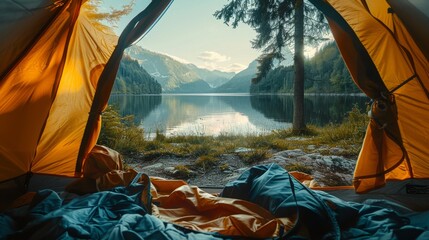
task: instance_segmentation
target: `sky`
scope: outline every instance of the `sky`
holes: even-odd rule
[[[218,20],[212,15],[216,10],[220,10],[224,5],[228,3],[228,0],[174,0],[172,4],[152,30],[136,44],[146,49],[167,55],[181,62],[188,63],[192,63],[199,67],[205,68],[211,70],[217,70],[231,72],[238,72],[244,69],[261,54],[260,50],[253,49],[251,45],[251,40],[255,38],[256,32],[247,25],[241,24],[235,29],[224,24],[222,20]],[[115,31],[119,35],[122,30],[130,19],[149,4],[151,0],[136,0],[135,6],[133,11],[130,15],[123,18],[119,23]],[[108,10],[110,7],[119,8],[130,1],[110,0],[103,0],[101,10]],[[308,57],[313,55],[316,49],[307,49],[305,55]]]
[[[244,69],[254,60],[260,55],[261,51],[252,48],[250,41],[256,36],[255,31],[245,24],[241,24],[235,29],[224,24],[222,20],[218,20],[212,15],[215,11],[220,9],[229,1],[225,0],[175,0],[167,11],[151,31],[142,39],[136,44],[146,49],[168,55],[184,63],[192,63],[200,67],[212,70],[218,70],[232,72],[238,72]],[[150,0],[137,0],[135,4],[134,11],[130,15],[123,18],[119,23],[115,31],[119,35],[126,23],[150,2]],[[104,0],[101,10],[111,7],[120,8],[126,1],[111,0]]]

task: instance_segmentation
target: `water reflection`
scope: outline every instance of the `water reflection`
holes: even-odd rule
[[[304,98],[304,115],[306,123],[310,123],[315,125],[322,126],[331,123],[340,123],[347,115],[347,114],[355,104],[360,110],[365,110],[367,102],[369,101],[367,97],[352,95],[309,95]],[[252,108],[262,113],[267,118],[282,122],[293,122],[293,96],[289,95],[259,95],[257,96],[250,96],[251,104]]]
[[[276,129],[291,128],[293,109],[293,97],[288,95],[260,95],[256,96],[227,94],[219,95],[214,94],[176,95],[166,95],[112,96],[108,102],[118,106],[121,114],[134,115],[136,122],[144,128],[148,138],[153,136],[157,129],[167,135],[185,135],[189,134],[204,135],[235,134],[259,134],[269,132]],[[334,96],[317,95],[305,97],[305,122],[322,126],[331,122],[340,122],[356,103],[360,109],[364,109],[368,98],[357,96]]]
[[[139,123],[141,120],[146,118],[152,110],[156,109],[161,103],[162,99],[162,95],[138,95],[140,96],[132,95],[111,95],[109,99],[109,104],[116,106],[121,114],[122,115],[134,115],[136,123]]]

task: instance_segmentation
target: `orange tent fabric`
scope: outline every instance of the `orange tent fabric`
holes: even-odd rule
[[[100,115],[107,102],[123,50],[148,30],[169,4],[171,0],[154,1],[130,23],[119,38],[92,25],[88,17],[82,0],[62,0],[56,1],[39,0],[20,3],[8,1],[1,4],[5,11],[0,12],[0,30],[3,34],[0,40],[0,54],[2,58],[0,66],[0,159],[2,169],[0,173],[0,182],[30,173],[36,173],[67,176],[80,176],[85,158],[95,144],[99,134]]]
[[[324,12],[327,17],[337,44],[355,82],[374,102],[371,108],[371,119],[354,174],[354,185],[357,192],[364,192],[383,186],[387,180],[401,180],[413,178],[423,179],[429,177],[429,149],[428,145],[429,127],[429,90],[428,37],[426,33],[427,27],[423,25],[429,23],[429,3],[422,1],[418,2],[393,0],[387,1],[365,1],[357,0],[345,1],[333,0],[321,1],[311,0],[315,5]]]
[[[253,203],[246,201],[237,199],[217,197],[203,191],[195,186],[191,186],[180,180],[167,180],[159,178],[151,178],[152,188],[151,193],[153,197],[153,214],[163,220],[180,225],[193,230],[202,231],[217,232],[224,235],[245,237],[252,238],[270,238],[279,236],[280,229],[284,227],[284,232],[289,230],[295,225],[295,219],[283,218],[276,218],[267,210]]]

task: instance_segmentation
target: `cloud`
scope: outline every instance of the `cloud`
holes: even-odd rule
[[[205,52],[201,52],[198,57],[200,59],[203,61],[208,62],[222,62],[229,61],[231,58],[225,55],[223,55],[217,52],[211,51],[203,51]]]
[[[203,68],[210,70],[217,70],[225,72],[233,72],[237,73],[247,68],[247,66],[239,63],[227,64],[220,64],[212,62],[205,62],[201,65],[198,65],[198,67]]]
[[[202,62],[198,66],[204,68],[211,70],[217,70],[227,72],[238,72],[248,67],[244,65],[239,63],[230,63],[231,59],[231,57],[222,54],[214,51],[204,51],[199,54],[198,57]]]
[[[172,55],[166,53],[162,53],[162,54],[167,56],[177,61],[182,63],[187,64],[191,63],[191,62],[185,59]]]

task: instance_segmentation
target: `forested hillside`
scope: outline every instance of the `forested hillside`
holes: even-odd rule
[[[233,75],[230,73],[225,73],[212,71],[205,69],[198,69],[195,65],[182,63],[169,56],[147,50],[135,45],[125,50],[125,52],[138,61],[141,66],[153,77],[161,84],[164,93],[192,93],[211,92],[213,88],[209,85],[219,85],[219,84],[227,81]]]
[[[125,55],[121,62],[112,91],[112,93],[117,94],[159,94],[162,92],[161,85],[141,67],[137,61],[130,58],[129,56]]]
[[[335,43],[333,42],[327,44],[318,51],[313,58],[305,60],[305,93],[355,93],[360,92],[353,82]],[[270,71],[265,78],[261,80],[258,84],[252,84],[250,90],[251,93],[289,93],[293,92],[293,66],[284,67],[283,65]]]

